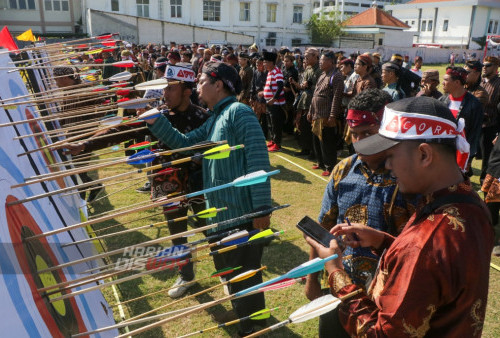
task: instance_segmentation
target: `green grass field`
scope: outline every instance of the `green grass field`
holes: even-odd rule
[[[305,214],[317,219],[326,182],[320,175],[322,171],[310,169],[313,162],[293,156],[293,152],[298,150],[295,141],[292,137],[285,137],[283,152],[270,154],[272,169],[279,169],[281,173],[271,178],[273,203],[278,204],[290,203],[292,207],[274,213],[272,220],[272,228],[286,231],[280,242],[276,240],[265,248],[263,263],[267,268],[264,272],[264,281],[277,276],[308,260],[308,247],[295,225]],[[169,323],[163,327],[149,331],[140,335],[146,337],[173,337],[215,325],[210,315],[231,309],[230,303],[225,303],[209,309]],[[269,325],[285,319],[297,308],[308,302],[303,291],[303,285],[297,284],[289,288],[266,293],[267,307],[281,307],[273,312]],[[176,280],[176,274],[172,271],[157,273],[117,285],[122,302],[127,300],[169,287]],[[136,193],[135,188],[141,186],[146,180],[140,179],[133,187],[130,182],[115,185],[105,189],[108,194],[117,192],[103,199],[95,205],[94,214],[148,200],[148,195]],[[483,337],[500,337],[500,272],[491,268],[488,305]],[[99,234],[111,233],[119,230],[162,221],[164,216],[158,214],[159,210],[151,210],[99,224],[95,230],[115,225],[113,229],[100,231]],[[167,235],[167,229],[152,229],[145,231],[138,231],[120,236],[112,237],[103,242],[105,249],[110,250]],[[164,292],[160,294],[124,305],[125,318],[129,318],[173,301]],[[317,337],[317,319],[309,322],[288,326],[272,333],[272,337]],[[224,296],[221,287],[214,291],[179,303],[169,307],[170,310],[182,308],[220,298]],[[215,270],[211,260],[205,260],[195,265],[197,278],[206,277]],[[237,329],[236,325],[228,328],[215,330],[205,335],[212,337],[222,337],[235,336]],[[189,290],[189,295],[220,283],[218,278],[204,280]],[[98,173],[101,178],[130,170],[130,167],[122,166],[104,169]],[[475,190],[479,190],[478,177],[479,161],[474,161],[473,165],[475,173],[473,180]],[[102,291],[110,304],[116,302],[110,287]],[[121,321],[118,310],[114,308],[115,317],[117,322]],[[492,262],[500,266],[500,258],[494,257]],[[143,219],[123,225],[118,224],[139,218]],[[441,77],[444,72],[444,66],[431,67],[440,69]],[[202,237],[198,235],[189,239],[192,241]],[[170,242],[163,245],[169,246]]]

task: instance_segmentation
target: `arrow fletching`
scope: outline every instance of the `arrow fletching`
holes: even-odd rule
[[[119,61],[111,64],[112,66],[120,68],[131,68],[135,66],[135,63],[132,61]]]
[[[169,260],[172,260],[182,258],[188,255],[191,251],[189,247],[185,245],[177,245],[170,247],[163,250],[158,253],[155,257],[160,258],[165,258]]]
[[[150,98],[138,98],[136,99],[128,100],[126,101],[118,102],[117,105],[119,108],[128,109],[141,109],[146,107],[148,103],[154,101]]]
[[[231,273],[242,268],[242,266],[240,266],[233,268],[231,267],[218,270],[211,274],[211,277],[218,277],[226,275]]]
[[[261,320],[270,318],[271,312],[276,310],[280,308],[278,307],[274,307],[276,308],[268,309],[268,308],[255,312],[250,315],[249,314],[249,319],[254,320]]]
[[[200,212],[194,215],[195,216],[201,218],[212,218],[216,216],[219,210],[220,211],[226,211],[227,209],[227,207],[225,207],[218,209],[214,207],[207,209]]]
[[[301,307],[294,312],[289,316],[289,320],[293,323],[301,323],[320,316],[335,309],[342,301],[330,294],[327,295],[320,297]]]
[[[253,172],[238,178],[233,181],[234,185],[234,186],[239,187],[251,185],[266,182],[268,177],[272,175],[276,174],[280,172],[279,170],[275,170],[268,173],[263,170],[258,170],[260,171]]]
[[[235,283],[240,282],[244,280],[252,277],[258,273],[260,271],[267,268],[268,267],[264,266],[259,269],[257,269],[249,270],[238,275],[234,277],[229,280],[229,283]]]
[[[113,82],[127,81],[132,78],[132,74],[130,72],[126,71],[115,74],[107,79],[107,80]]]
[[[159,78],[161,79],[157,79],[144,82],[136,85],[135,88],[137,90],[159,90],[163,89],[168,86],[169,82],[166,78]]]
[[[144,149],[135,154],[130,156],[127,161],[127,164],[133,165],[140,164],[148,163],[153,161],[154,157],[153,156],[149,157],[144,157],[148,155],[153,155],[154,153],[147,149]]]
[[[219,159],[228,158],[230,155],[231,150],[227,150],[231,148],[228,144],[223,144],[225,145],[218,146],[210,149],[204,152],[203,154],[206,159]],[[236,146],[232,148],[235,150],[240,148],[240,146]],[[216,153],[212,155],[207,155],[212,153]]]
[[[138,143],[128,146],[127,149],[132,150],[140,150],[151,147],[152,146],[158,143],[158,141],[151,142],[149,141],[146,141]]]
[[[138,116],[138,119],[142,120],[146,120],[155,118],[159,117],[161,113],[157,108],[152,108],[154,109],[151,109]]]
[[[114,126],[119,124],[123,122],[123,117],[118,116],[114,116],[112,117],[106,118],[100,121],[100,125],[105,126]]]
[[[252,241],[261,238],[269,236],[274,234],[274,232],[270,229],[266,229],[268,230],[261,231],[249,238],[249,241]]]

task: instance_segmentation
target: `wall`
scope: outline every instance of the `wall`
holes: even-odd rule
[[[120,38],[129,42],[133,42],[141,44],[146,44],[150,42],[157,43],[167,43],[172,40],[183,44],[195,41],[201,43],[207,43],[214,40],[225,41],[229,44],[235,45],[240,44],[248,45],[252,44],[254,40],[253,36],[247,35],[230,33],[225,31],[174,23],[113,13],[91,10],[87,16],[89,30],[93,36],[105,33],[120,32]]]

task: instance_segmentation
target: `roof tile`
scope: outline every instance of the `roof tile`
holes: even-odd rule
[[[375,7],[373,7],[352,17],[348,19],[345,23],[345,27],[354,26],[389,26],[402,28],[406,29],[411,27],[394,17],[388,13]]]

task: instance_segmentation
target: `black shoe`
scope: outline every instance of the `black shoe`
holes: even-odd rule
[[[311,151],[309,150],[302,150],[299,152],[295,152],[294,155],[297,156],[307,156],[311,154]]]
[[[148,181],[141,187],[136,189],[136,192],[143,193],[147,193],[147,194],[151,193],[151,185],[149,181]]]
[[[242,332],[244,331],[239,330],[237,333],[239,337],[245,337],[249,335],[250,335],[255,332],[254,329],[251,329],[251,330],[247,332]]]
[[[102,184],[99,183],[91,187],[96,187],[91,190],[87,199],[87,203],[90,203],[94,201],[97,197],[100,192],[104,191]]]

